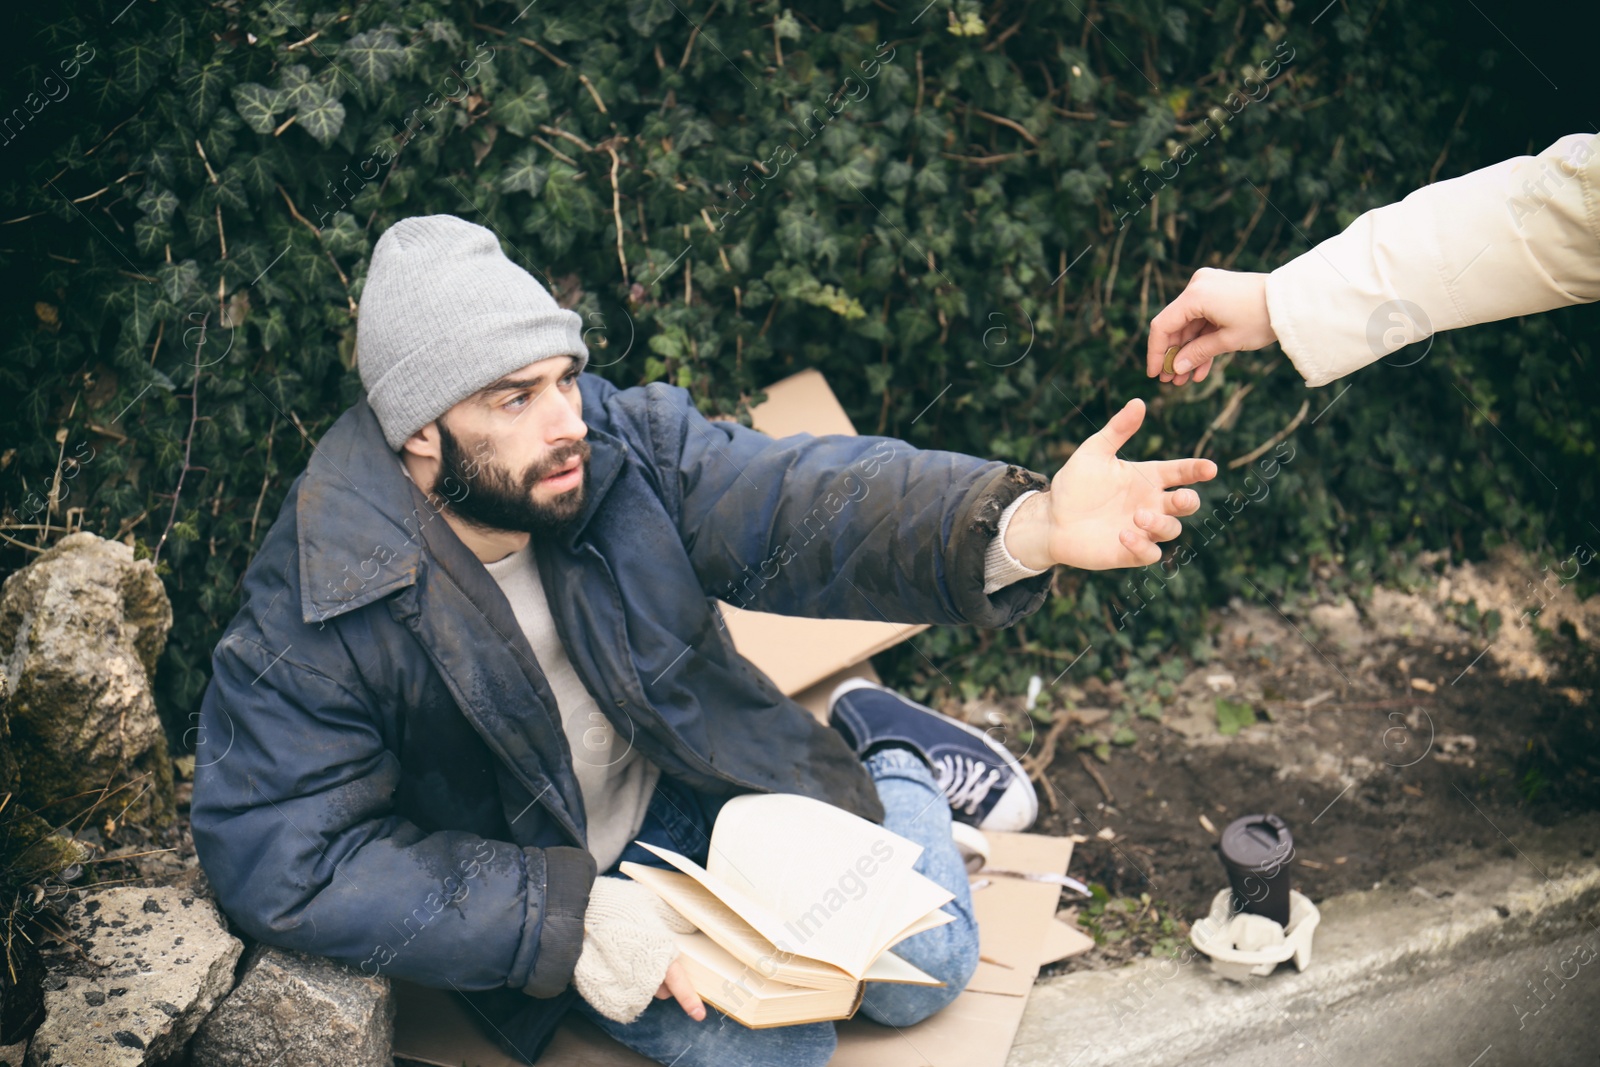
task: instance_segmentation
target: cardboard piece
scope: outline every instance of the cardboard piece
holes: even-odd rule
[[[982,961],[966,988],[970,992],[1026,997],[1045,959],[1040,950],[1047,927],[1054,924],[1061,886],[1011,877],[980,874],[973,881],[987,878],[989,884],[973,893],[974,912],[979,924]],[[1023,834],[987,833],[991,848],[990,865],[996,868],[1034,872],[1066,873],[1074,844],[1067,839]]]
[[[1073,923],[1063,920],[1059,917],[1047,928],[1041,948],[1041,966],[1055,963],[1085,953],[1094,947],[1095,941]]]
[[[791,696],[882,651],[927,627],[923,625],[859,620],[824,620],[782,616],[740,609],[726,603],[718,603],[737,650],[767,673],[783,693]],[[768,400],[752,409],[752,426],[772,437],[785,437],[800,433],[855,435],[855,429],[821,374],[809,369],[767,388]]]
[[[862,1017],[837,1024],[840,1043],[832,1067],[1002,1067],[1040,965],[1081,949],[1086,936],[1054,919],[1059,887],[1012,878],[991,877],[989,886],[974,893],[974,909],[980,926],[980,965],[971,983],[956,1001],[920,1025],[900,1029],[878,1025]],[[449,992],[398,980],[392,982],[397,1003],[394,1055],[441,1067],[522,1067],[519,1061],[503,1053],[471,1013],[471,1007]],[[650,1062],[612,1041],[576,1013],[569,1014],[537,1064],[542,1067],[648,1067]],[[1018,870],[1065,874],[1073,848],[1071,840],[1034,834],[990,834],[994,864]]]

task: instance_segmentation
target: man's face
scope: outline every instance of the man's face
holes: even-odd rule
[[[455,405],[438,420],[441,479],[452,475],[466,487],[465,494],[448,506],[461,518],[482,528],[546,534],[558,531],[576,517],[584,503],[590,451],[581,414],[582,401],[577,383],[576,361],[570,357],[557,357],[530,364]]]

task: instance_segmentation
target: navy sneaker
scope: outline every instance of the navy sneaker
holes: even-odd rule
[[[859,677],[843,681],[829,697],[830,724],[840,732],[860,757],[884,742],[909,746],[933,767],[938,785],[951,805],[954,818],[986,831],[1023,831],[1033,824],[1038,814],[1038,802],[1032,784],[1018,761],[1006,749],[979,730],[912,701],[889,689]]]

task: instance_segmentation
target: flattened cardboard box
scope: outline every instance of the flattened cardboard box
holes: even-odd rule
[[[1058,886],[1006,877],[989,877],[989,885],[973,894],[982,961],[962,995],[933,1017],[911,1028],[895,1029],[859,1019],[839,1023],[838,1067],[1002,1067],[1039,966],[1088,950],[1093,942],[1078,930],[1055,920]],[[851,675],[877,679],[867,658],[921,631],[925,626],[852,620],[815,620],[744,611],[725,604],[721,606],[737,648],[819,719],[826,719],[826,698],[838,682]],[[447,991],[394,981],[397,1009],[394,1055],[443,1067],[518,1067],[519,1062],[499,1049],[469,1014],[469,1008]],[[806,370],[767,389],[769,400],[751,411],[755,427],[770,436],[856,432],[820,373]],[[544,1067],[648,1067],[650,1062],[615,1043],[576,1014],[570,1015],[537,1063]],[[1027,834],[990,834],[993,867],[1040,873],[1065,874],[1073,848],[1070,840]]]

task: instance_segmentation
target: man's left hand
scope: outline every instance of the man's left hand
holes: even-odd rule
[[[1057,563],[1092,570],[1146,566],[1162,559],[1159,542],[1175,539],[1183,530],[1178,517],[1195,513],[1201,504],[1197,491],[1175,487],[1211,480],[1217,473],[1216,463],[1203,459],[1127,462],[1116,455],[1141,426],[1145,412],[1143,400],[1131,400],[1101,430],[1083,442],[1052,480],[1050,491],[1029,498],[1014,513],[1006,531],[1006,548],[1024,565],[1038,570]]]

